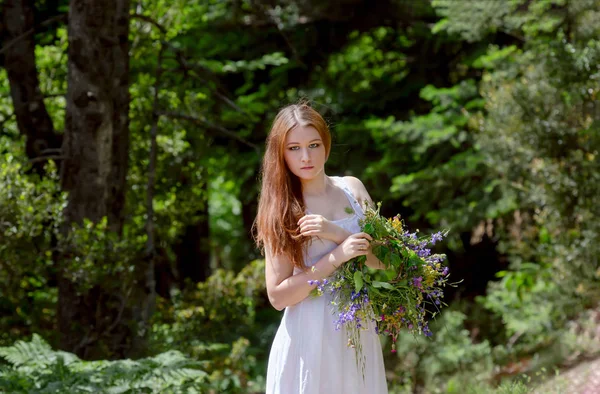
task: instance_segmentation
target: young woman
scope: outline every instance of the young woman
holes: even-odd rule
[[[336,330],[330,296],[307,297],[315,285],[308,284],[312,280],[321,280],[329,276],[340,266],[356,256],[366,255],[369,267],[381,268],[381,263],[371,252],[369,235],[360,231],[359,220],[364,215],[363,208],[371,199],[362,182],[355,177],[327,177],[324,167],[330,153],[331,139],[328,126],[319,113],[306,104],[286,106],[277,114],[268,137],[262,170],[262,186],[255,225],[257,245],[264,250],[266,260],[265,277],[269,300],[276,309],[285,311],[271,349],[268,365],[266,394],[375,394],[388,393],[380,341],[371,324],[361,334],[362,353],[366,358],[366,368],[363,375],[356,363],[355,349],[349,347],[344,330]]]

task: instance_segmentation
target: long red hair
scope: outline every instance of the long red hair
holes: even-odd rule
[[[262,184],[259,199],[257,216],[254,222],[254,231],[256,244],[262,251],[266,248],[274,255],[285,255],[297,268],[306,269],[303,260],[305,248],[310,238],[299,236],[297,222],[305,213],[306,208],[302,193],[302,188],[299,178],[290,171],[285,162],[284,156],[285,140],[288,133],[297,126],[305,127],[311,126],[317,130],[323,142],[327,158],[331,148],[331,136],[328,125],[320,114],[308,104],[302,103],[287,106],[280,110],[274,120],[266,142],[266,149],[262,164],[261,175]]]

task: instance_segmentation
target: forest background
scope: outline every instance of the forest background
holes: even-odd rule
[[[594,0],[341,0],[190,0],[3,0],[0,29],[0,343],[0,392],[177,392],[263,393],[268,351],[281,315],[268,304],[264,286],[264,263],[251,238],[251,226],[256,213],[260,163],[270,123],[280,107],[307,97],[331,124],[334,140],[327,173],[358,176],[388,217],[400,212],[408,226],[425,232],[448,227],[450,236],[437,252],[447,253],[452,279],[463,283],[446,291],[447,309],[432,322],[433,339],[401,337],[396,355],[383,340],[390,393],[527,392],[558,370],[600,353],[599,171],[600,129],[600,1]]]

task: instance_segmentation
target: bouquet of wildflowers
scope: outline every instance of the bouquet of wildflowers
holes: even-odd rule
[[[330,278],[319,281],[310,281],[316,286],[312,294],[316,296],[331,293],[336,312],[335,321],[337,329],[345,328],[348,335],[348,345],[355,348],[359,359],[361,354],[360,341],[360,330],[374,324],[376,332],[390,336],[392,340],[392,352],[396,352],[395,343],[401,329],[405,329],[416,335],[432,336],[425,314],[430,313],[434,316],[444,306],[442,289],[447,283],[449,269],[441,264],[447,257],[442,254],[432,254],[430,246],[442,240],[448,233],[440,231],[428,236],[419,236],[418,231],[410,233],[398,215],[390,219],[380,216],[380,202],[376,209],[368,208],[365,213],[365,217],[360,223],[362,230],[373,237],[371,244],[373,253],[385,266],[385,270],[373,270],[365,265],[366,256],[356,257],[340,267]]]

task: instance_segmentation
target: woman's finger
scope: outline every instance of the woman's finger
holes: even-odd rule
[[[300,232],[312,231],[313,230],[321,231],[322,229],[322,227],[318,225],[305,225],[300,228]]]
[[[300,225],[308,221],[313,220],[319,217],[321,215],[317,215],[309,214],[311,215],[306,215],[300,218],[297,224]]]
[[[364,232],[361,232],[356,234],[356,236],[360,238],[364,238],[370,241],[374,240],[373,239],[369,234]]]
[[[301,227],[308,225],[313,225],[317,222],[313,219],[309,219],[311,218],[301,221],[303,222],[298,225]]]
[[[310,218],[308,217],[312,215],[310,215],[306,215],[302,217],[298,220],[297,224],[300,225],[301,225],[308,219]]]
[[[313,230],[317,230],[321,227],[315,224],[306,224],[302,226],[301,225],[300,230],[302,231]]]

